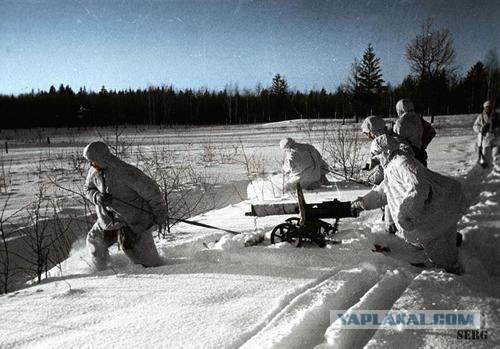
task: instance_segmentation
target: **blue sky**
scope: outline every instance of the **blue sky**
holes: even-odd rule
[[[323,87],[332,91],[346,79],[354,57],[360,57],[370,41],[380,59],[385,80],[394,84],[400,82],[410,71],[404,57],[405,45],[418,34],[422,22],[429,16],[433,17],[436,28],[446,27],[451,31],[455,44],[459,71],[466,71],[473,63],[484,58],[488,50],[500,46],[500,1],[390,0],[247,1],[191,0],[179,1],[52,1],[0,0],[0,94],[17,94],[39,89],[46,90],[52,85],[67,84],[76,90],[81,86],[98,91],[103,84],[109,89],[144,88],[153,85],[173,85],[178,88],[195,88],[222,89],[227,83],[252,90],[259,83],[267,87],[275,73],[284,74],[290,87],[302,90]]]

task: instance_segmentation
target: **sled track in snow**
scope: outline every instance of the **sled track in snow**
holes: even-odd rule
[[[349,311],[366,309],[379,310],[391,309],[394,304],[412,282],[413,278],[404,273],[398,272],[387,272],[377,283],[366,292],[358,302],[348,309]],[[316,347],[317,349],[334,348],[363,348],[375,334],[377,330],[373,329],[355,330],[343,330],[336,328],[334,324],[326,329],[324,342]]]
[[[339,270],[336,270],[326,274],[322,277],[308,283],[307,284],[291,293],[286,295],[281,298],[279,304],[274,308],[269,311],[265,317],[265,319],[255,326],[253,329],[242,335],[240,340],[236,344],[235,342],[233,348],[239,348],[241,347],[255,336],[293,301],[310,290],[316,287],[325,281],[334,277],[338,274]]]
[[[330,310],[341,309],[390,309],[395,302],[411,282],[412,278],[402,273],[388,273],[381,276],[372,265],[361,264],[357,268],[340,270],[306,287],[293,298],[289,303],[274,311],[274,316],[269,318],[254,330],[251,336],[240,348],[330,348],[334,346],[342,348],[362,348],[371,338],[376,330],[336,330],[330,324]]]

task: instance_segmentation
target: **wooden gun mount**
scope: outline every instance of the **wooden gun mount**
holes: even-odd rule
[[[274,243],[286,241],[300,247],[303,239],[313,241],[321,247],[326,246],[326,237],[335,234],[338,228],[338,222],[340,218],[350,217],[354,217],[351,207],[351,202],[342,202],[337,199],[315,204],[306,204],[302,190],[298,182],[297,191],[298,203],[272,204],[251,205],[251,212],[248,212],[244,215],[251,216],[262,217],[272,215],[300,214],[300,217],[295,217],[289,218],[284,222],[275,227],[271,233],[271,243]],[[332,225],[324,221],[319,218],[328,218],[335,219],[335,223]]]

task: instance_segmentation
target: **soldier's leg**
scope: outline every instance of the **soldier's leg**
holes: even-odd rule
[[[448,272],[459,274],[461,269],[458,260],[457,235],[456,223],[447,230],[445,234],[435,239],[424,242],[423,244],[425,252],[429,259],[438,267],[444,268]]]
[[[500,169],[500,144],[497,145],[492,147],[492,162],[494,167],[498,172]],[[497,140],[498,143],[500,143],[500,140]]]
[[[109,261],[109,253],[108,249],[116,240],[116,231],[103,231],[96,222],[88,233],[86,241],[88,250],[89,250],[91,259],[90,263],[92,268],[97,271],[106,269]]]
[[[397,228],[395,224],[391,213],[389,207],[389,205],[386,205],[384,211],[384,223],[385,221],[386,232],[390,234],[394,234],[397,232]]]
[[[482,151],[483,157],[483,161],[482,165],[484,168],[489,167],[492,165],[493,151],[491,146],[485,146],[487,147],[483,147]]]
[[[136,235],[130,228],[126,227],[121,230],[123,240],[121,244],[124,252],[131,261],[135,264],[140,264],[146,267],[153,267],[162,265],[163,261],[159,255],[154,242],[152,234],[149,230]]]

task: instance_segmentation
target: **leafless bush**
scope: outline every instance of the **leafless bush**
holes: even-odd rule
[[[361,169],[365,161],[362,149],[363,145],[357,128],[353,126],[343,126],[326,136],[325,149],[329,162],[336,168],[340,169],[346,180],[353,178],[358,178]]]
[[[24,273],[30,276],[35,277],[38,283],[41,282],[43,275],[47,276],[48,270],[53,266],[61,262],[69,253],[72,241],[68,240],[69,221],[63,221],[59,216],[54,200],[46,195],[46,185],[40,185],[34,199],[27,208],[27,229],[25,229],[21,237],[26,249]]]
[[[304,120],[298,123],[297,124],[297,133],[303,135],[305,138],[306,142],[310,143],[308,144],[313,144],[316,140],[314,127],[313,123],[308,120]]]
[[[169,218],[166,223],[166,232],[159,232],[160,238],[165,238],[166,234],[170,233],[172,226],[179,222],[177,219],[184,219],[213,208],[215,205],[215,196],[214,185],[218,182],[216,177],[195,168],[190,161],[186,161],[182,164],[172,165],[174,161],[170,158],[166,158],[166,154],[172,154],[164,149],[153,148],[150,152],[146,153],[138,149],[137,156],[137,162],[144,172],[159,184],[164,195],[167,206]]]
[[[111,150],[114,155],[121,159],[128,156],[131,149],[131,144],[125,141],[122,136],[125,130],[126,130],[125,126],[121,126],[117,124],[115,124],[112,129],[113,133],[112,134],[108,134],[101,132],[98,127],[95,129],[97,134],[101,140],[109,146]]]
[[[68,151],[63,150],[49,153],[45,158],[40,157],[39,161],[37,165],[36,172],[52,172],[56,171],[63,172],[73,175],[82,176],[87,166],[88,162],[82,155],[80,151],[76,150]]]
[[[231,143],[221,143],[217,144],[209,142],[202,145],[202,151],[201,158],[202,162],[210,164],[214,163],[225,164],[229,164],[234,163],[240,154],[240,145]]]
[[[88,161],[83,157],[79,151],[73,151],[73,152],[69,154],[67,158],[67,162],[69,167],[74,173],[83,175],[88,165]]]
[[[240,144],[234,143],[224,143],[219,147],[218,148],[218,154],[219,162],[222,164],[229,164],[234,163],[240,154]]]
[[[47,185],[52,189],[51,197],[54,199],[54,206],[57,210],[57,212],[62,212],[71,206],[77,208],[76,212],[81,212],[77,215],[82,216],[87,226],[91,224],[89,216],[93,211],[93,204],[88,200],[86,196],[84,176],[74,179],[69,182],[64,182],[57,173],[53,173],[47,172],[45,177]]]
[[[12,291],[20,283],[35,279],[37,283],[42,280],[43,274],[47,275],[48,270],[54,266],[60,264],[67,256],[72,244],[70,229],[73,222],[71,218],[61,218],[58,213],[60,208],[55,206],[55,200],[45,195],[46,185],[40,185],[38,192],[29,204],[6,216],[10,195],[4,203],[0,217],[0,282],[1,288],[0,293]],[[22,228],[11,229],[18,224],[11,224],[11,220],[17,221],[19,217],[23,218]],[[9,233],[5,227],[9,222],[11,227]]]
[[[251,180],[258,177],[265,175],[266,171],[266,163],[265,156],[261,152],[257,152],[249,153],[245,150],[244,144],[240,141],[243,157],[243,161],[239,161],[245,166],[247,177]]]
[[[212,163],[216,158],[216,149],[215,145],[210,142],[203,144],[202,151],[202,161],[206,163]]]
[[[327,140],[329,133],[328,126],[326,122],[324,122],[316,128],[314,123],[309,120],[305,120],[297,125],[297,133],[302,134],[308,144],[316,145],[318,150],[321,154],[325,153]]]

